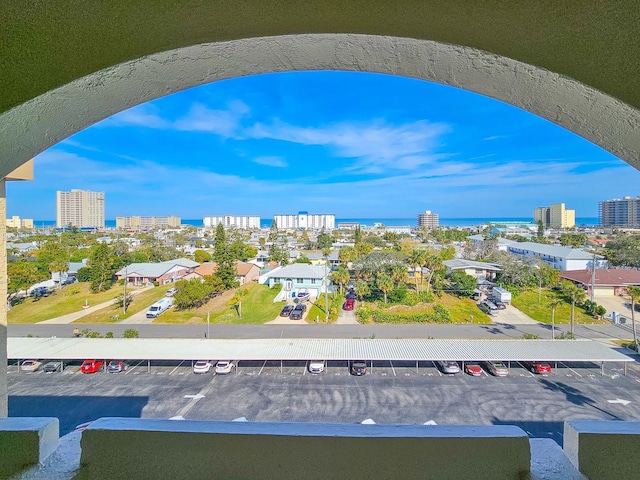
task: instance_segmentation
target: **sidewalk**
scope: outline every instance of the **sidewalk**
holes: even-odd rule
[[[36,323],[38,324],[69,324],[83,317],[110,306],[113,305],[113,299],[87,308],[83,308],[82,310],[47,320]],[[148,286],[131,292],[134,296],[153,287]]]

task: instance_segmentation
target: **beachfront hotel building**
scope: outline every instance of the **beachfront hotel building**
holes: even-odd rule
[[[181,224],[181,218],[174,216],[134,216],[126,217],[120,216],[122,217],[116,217],[116,229],[131,229],[148,230],[158,228],[178,228]]]
[[[431,212],[430,210],[426,210],[425,212],[417,215],[417,227],[436,228],[439,226],[439,215]]]
[[[335,214],[310,214],[305,211],[301,211],[296,214],[280,214],[274,215],[273,221],[275,222],[278,228],[287,229],[300,229],[304,230],[309,229],[314,230],[318,230],[322,229],[331,230],[335,229]]]
[[[96,192],[85,190],[73,189],[69,192],[61,191],[56,191],[56,199],[57,209],[56,224],[57,228],[64,228],[69,226],[79,228],[104,228],[105,224],[104,215],[104,200],[105,196],[104,192]]]
[[[243,229],[260,229],[260,216],[240,215],[223,215],[221,216],[208,216],[203,218],[203,224],[205,228],[211,228],[215,227],[219,224],[222,224],[224,228],[229,228],[233,227]]]
[[[18,228],[33,229],[34,226],[33,219],[22,219],[18,216],[14,216],[6,219],[6,227],[11,228]]]
[[[627,227],[636,228],[640,227],[640,195],[635,198],[626,196],[621,199],[615,199],[599,202],[599,224],[604,227]]]
[[[535,224],[541,222],[545,228],[571,228],[575,227],[575,210],[566,209],[564,203],[556,203],[551,205],[548,207],[539,207],[535,208],[533,214]]]

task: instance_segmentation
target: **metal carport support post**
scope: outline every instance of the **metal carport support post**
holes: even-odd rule
[[[150,360],[147,360],[147,373],[150,373]]]

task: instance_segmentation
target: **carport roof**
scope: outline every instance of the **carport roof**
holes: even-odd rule
[[[429,360],[485,361],[489,360],[518,361],[522,360],[616,362],[631,362],[633,359],[596,341],[586,340],[466,340],[418,339],[144,339],[36,338],[9,337],[7,346],[9,359],[27,359],[31,358],[73,360],[91,358],[106,359],[154,360],[224,359],[247,360],[350,360],[355,359],[408,361]]]

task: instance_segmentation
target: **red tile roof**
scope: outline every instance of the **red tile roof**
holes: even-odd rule
[[[640,270],[624,269],[596,269],[595,274],[595,286],[617,286],[640,285]],[[561,272],[561,278],[571,280],[586,285],[591,285],[592,279],[592,272],[589,268],[588,270],[574,270]]]

